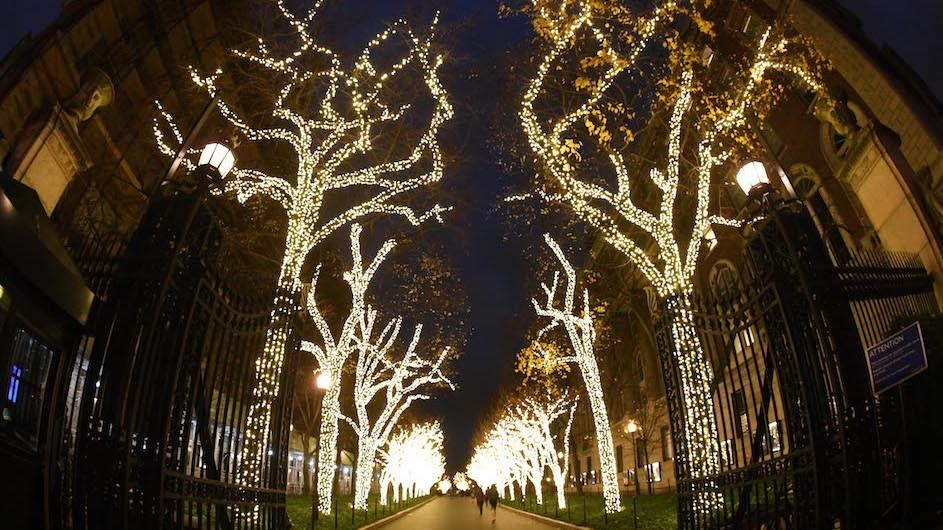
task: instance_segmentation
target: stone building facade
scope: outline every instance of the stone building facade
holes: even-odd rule
[[[943,301],[943,258],[942,249],[943,107],[920,79],[899,57],[869,41],[854,16],[833,0],[726,0],[715,2],[724,17],[723,30],[744,46],[752,45],[772,22],[786,24],[811,41],[831,65],[825,82],[838,103],[834,109],[822,109],[821,102],[800,91],[792,91],[764,122],[754,124],[765,148],[764,164],[773,184],[783,197],[802,199],[836,265],[854,264],[860,255],[877,256],[887,252],[915,255],[933,278],[937,301]],[[608,402],[622,492],[633,493],[637,476],[642,494],[668,492],[676,487],[661,368],[643,282],[631,271],[619,283],[632,285],[635,295],[622,297],[622,306],[611,308],[633,337],[618,349],[598,351]],[[704,235],[710,250],[702,253],[696,280],[699,290],[714,293],[739,285],[743,272],[743,236],[735,229],[716,226],[713,234]],[[584,403],[574,424],[570,467],[571,487],[601,493],[599,462],[590,413]],[[721,428],[722,467],[737,467],[736,456],[722,451],[750,432],[737,424],[753,411],[747,398],[732,406],[731,425]],[[747,201],[736,181],[738,165],[729,167],[712,201],[734,218]],[[785,428],[775,422],[768,424],[765,450],[772,456],[784,450]],[[613,251],[597,240],[589,267],[594,268]],[[745,351],[756,348],[757,337],[748,330],[736,343]],[[630,434],[628,424],[633,420],[640,428]],[[642,425],[652,416],[654,425]],[[721,60],[711,68],[724,68]],[[757,386],[756,381],[736,383]]]

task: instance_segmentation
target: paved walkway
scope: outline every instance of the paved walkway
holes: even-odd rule
[[[486,504],[483,516],[479,516],[476,504],[470,497],[440,497],[380,528],[384,530],[551,530],[559,528],[555,525],[545,524],[530,518],[498,508],[496,524],[491,524],[490,508]]]

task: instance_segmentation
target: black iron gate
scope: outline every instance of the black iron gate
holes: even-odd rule
[[[852,262],[833,265],[813,225],[799,205],[780,203],[748,239],[742,284],[721,293],[704,293],[693,300],[694,319],[713,375],[711,387],[718,436],[719,473],[705,479],[691,478],[685,452],[684,396],[680,394],[679,365],[670,338],[673,304],[666,303],[655,320],[675,448],[679,498],[679,524],[683,528],[892,528],[899,486],[896,476],[899,452],[893,437],[882,435],[889,422],[880,420],[896,407],[893,396],[878,404],[871,393],[864,348],[885,335],[896,318],[936,310],[931,280],[915,258],[877,253],[857,256]],[[698,512],[695,496],[710,491],[722,500],[720,509]]]
[[[91,334],[77,356],[67,410],[65,446],[61,452],[60,494],[64,505],[64,526],[78,528],[286,528],[285,498],[290,401],[296,355],[286,357],[281,396],[273,413],[273,435],[266,464],[264,489],[239,486],[239,451],[253,386],[255,362],[262,348],[270,316],[272,296],[247,297],[227,282],[225,264],[216,259],[223,235],[215,215],[204,202],[205,192],[170,187],[152,204],[132,241],[122,250],[93,253],[81,260],[86,270],[100,279],[92,282],[101,298]],[[251,519],[237,515],[238,507],[260,506],[259,517]]]

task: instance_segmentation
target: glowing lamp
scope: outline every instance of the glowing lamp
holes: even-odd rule
[[[751,191],[759,186],[768,185],[769,181],[765,167],[762,162],[757,161],[753,161],[747,163],[740,168],[736,177],[738,184],[746,194],[750,194]]]
[[[639,430],[639,427],[635,420],[630,420],[626,426],[626,432],[631,433],[633,434]]]
[[[199,160],[199,166],[209,166],[216,170],[221,178],[225,178],[234,166],[235,158],[231,150],[225,145],[221,143],[210,143],[205,146],[202,151]]]
[[[718,242],[716,234],[713,229],[713,227],[708,227],[704,234],[704,239],[708,245],[708,251],[712,251],[716,247]]]
[[[330,388],[332,383],[332,379],[330,374],[324,371],[319,371],[316,376],[316,387],[322,390],[326,390]]]

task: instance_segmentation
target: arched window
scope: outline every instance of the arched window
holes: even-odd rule
[[[843,263],[850,258],[849,242],[845,240],[846,234],[839,215],[832,209],[830,200],[817,175],[811,168],[805,165],[800,164],[792,167],[793,187],[798,198],[804,202],[826,244],[833,259],[838,263]]]
[[[734,293],[739,283],[739,277],[737,271],[731,263],[723,260],[717,262],[712,269],[709,278],[711,289],[716,296],[723,298],[730,296]]]

